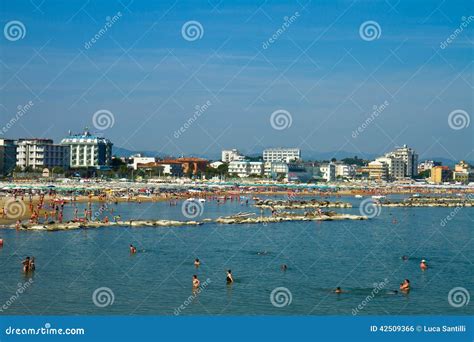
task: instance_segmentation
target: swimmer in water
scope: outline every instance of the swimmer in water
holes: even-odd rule
[[[283,271],[283,272],[287,270],[288,268],[289,267],[285,264],[282,264],[280,267],[281,271]]]
[[[428,266],[425,259],[423,259],[422,261],[421,259],[420,265],[420,269],[423,271],[427,269],[428,267]]]
[[[229,271],[228,269],[226,279],[227,284],[230,284],[234,282],[233,277],[230,269]]]
[[[130,245],[130,252],[131,254],[135,254],[137,251],[136,247],[134,247],[131,243]]]
[[[410,281],[407,279],[405,279],[403,283],[400,284],[400,290],[404,292],[408,292],[410,289]]]
[[[404,255],[403,255],[401,259],[405,261],[409,260],[408,259],[408,256]]]
[[[34,271],[36,267],[35,266],[35,259],[33,256],[30,260],[29,265],[29,269],[30,271]]]
[[[193,287],[194,288],[198,288],[200,286],[200,282],[198,278],[197,279],[197,275],[193,275],[193,281],[192,279]]]
[[[194,265],[197,269],[200,265],[200,261],[197,257],[194,262]]]
[[[23,272],[27,273],[29,271],[30,265],[30,258],[28,255],[23,262],[22,260],[23,270]]]
[[[343,293],[342,289],[339,287],[337,287],[334,291],[334,293],[339,294]]]

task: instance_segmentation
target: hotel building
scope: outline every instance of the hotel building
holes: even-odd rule
[[[301,153],[300,149],[296,148],[272,148],[270,149],[265,149],[263,152],[263,160],[266,162],[277,162],[279,161],[288,163],[294,161],[301,159]]]
[[[69,149],[61,145],[57,145],[53,143],[53,140],[49,139],[19,139],[17,143],[16,165],[24,169],[27,167],[34,169],[39,169],[56,167],[69,168]]]
[[[81,134],[72,134],[61,140],[61,145],[69,147],[70,151],[70,168],[77,168],[92,167],[99,168],[102,166],[106,166],[111,164],[112,156],[112,147],[113,145],[111,141],[102,137],[91,135],[87,129]]]
[[[414,150],[405,145],[402,147],[398,147],[393,151],[386,154],[385,157],[390,157],[402,159],[405,164],[405,168],[404,177],[415,177],[418,173],[417,166],[418,168],[418,156]]]
[[[222,162],[228,163],[234,161],[240,161],[244,160],[245,157],[236,149],[232,149],[230,150],[223,150],[222,153],[221,158]]]
[[[17,147],[15,141],[10,139],[0,139],[0,176],[8,175],[11,171],[12,172],[16,165],[16,159]]]

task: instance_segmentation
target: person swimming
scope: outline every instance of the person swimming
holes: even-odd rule
[[[404,255],[401,257],[402,260],[407,261],[409,259],[408,256]]]
[[[194,265],[197,269],[200,265],[200,261],[197,257],[194,262]]]
[[[131,243],[130,246],[130,253],[135,254],[137,251],[136,247],[134,247]]]
[[[334,293],[339,294],[343,293],[342,289],[339,287],[337,287],[334,291]]]
[[[232,270],[228,270],[227,272],[226,279],[227,284],[230,284],[234,282],[233,277],[231,271]]]
[[[280,267],[281,271],[283,271],[283,272],[287,270],[288,268],[289,267],[285,264],[282,264]]]
[[[27,273],[29,271],[30,267],[30,258],[28,255],[23,262],[22,260],[23,270],[23,272]]]
[[[34,271],[36,267],[35,264],[35,259],[33,256],[30,260],[29,265],[29,269],[30,271]]]
[[[407,279],[405,279],[403,283],[400,284],[400,290],[404,292],[408,292],[410,289],[410,281]]]
[[[193,287],[194,288],[198,288],[200,286],[200,282],[198,278],[197,279],[197,275],[193,275],[193,281],[192,279]]]
[[[428,267],[428,266],[425,259],[422,259],[420,263],[420,269],[423,271],[427,269]]]

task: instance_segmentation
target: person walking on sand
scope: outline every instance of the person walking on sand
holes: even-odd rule
[[[193,287],[194,288],[198,288],[200,286],[200,282],[198,278],[197,279],[197,275],[193,275],[193,281],[192,279]]]
[[[230,284],[234,282],[234,281],[231,270],[229,270],[227,271],[226,280],[227,284]]]

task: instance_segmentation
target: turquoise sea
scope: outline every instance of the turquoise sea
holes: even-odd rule
[[[465,315],[474,313],[473,303],[457,305],[466,296],[452,299],[448,294],[454,288],[463,288],[461,295],[474,295],[474,208],[464,208],[453,214],[453,208],[383,208],[379,215],[367,221],[300,222],[250,225],[221,225],[210,223],[195,227],[155,228],[132,227],[116,227],[55,232],[0,230],[4,243],[0,253],[0,315],[175,315],[351,315],[355,313],[362,315]],[[161,203],[121,203],[110,206],[124,219],[187,219],[181,212],[181,201],[177,206]],[[252,211],[259,214],[260,210],[233,201],[220,206],[214,201],[206,201],[200,220],[240,212]],[[36,270],[34,274],[25,276],[22,272],[21,262],[27,256],[35,256]],[[343,197],[336,200],[351,201],[355,207],[335,211],[359,214],[358,206],[362,199]],[[404,278],[411,280],[412,288],[408,294],[394,293]],[[198,294],[192,291],[192,274],[197,275],[203,285]],[[226,285],[226,272],[230,268],[236,280],[232,285]],[[99,300],[99,307],[93,300],[94,291],[106,291]],[[425,258],[430,268],[423,273],[419,267],[419,261]],[[129,244],[137,245],[138,253],[130,255]],[[28,281],[32,282],[19,294],[18,287]],[[331,291],[339,285],[345,293],[336,294]],[[201,265],[197,270],[193,264],[195,258],[201,259]],[[72,216],[72,207],[66,206],[66,218]],[[444,225],[440,223],[451,213],[453,218]],[[100,203],[93,205],[93,212],[98,211]],[[285,272],[279,268],[282,264],[289,266]],[[80,214],[86,204],[78,204]],[[374,286],[381,288],[374,293]],[[409,260],[401,260],[404,254]]]

